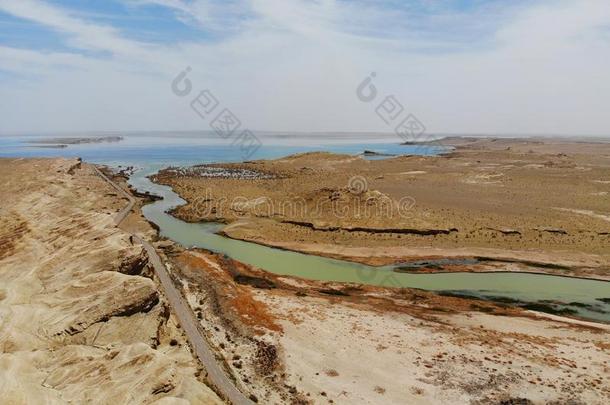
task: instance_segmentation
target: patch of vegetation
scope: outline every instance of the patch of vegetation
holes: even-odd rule
[[[487,313],[493,313],[495,312],[493,307],[487,306],[482,306],[477,304],[473,304],[469,307],[474,310]]]
[[[593,305],[579,302],[571,302],[566,305],[580,308],[584,308],[592,310],[594,309],[594,307]]]
[[[510,398],[502,400],[498,402],[498,405],[531,405],[534,403],[528,399],[524,398],[520,398],[516,397],[517,398]]]
[[[490,300],[498,303],[511,304],[523,304],[524,302],[510,297],[498,296],[487,296],[486,298]]]
[[[572,315],[578,312],[574,310],[569,308],[560,308],[554,305],[540,302],[534,303],[527,303],[523,305],[520,305],[520,307],[525,309],[542,312],[558,315]]]
[[[256,369],[259,373],[259,374],[264,376],[269,375],[275,370],[278,365],[278,355],[276,346],[270,343],[263,341],[256,341],[257,346],[255,354],[255,363]]]
[[[349,296],[349,294],[343,291],[334,289],[323,289],[318,291],[320,292],[320,293],[328,295],[343,296]]]
[[[578,314],[577,310],[565,307],[569,306],[586,309],[592,311],[600,313],[606,313],[593,305],[577,302],[572,302],[568,304],[556,301],[544,300],[536,302],[529,302],[523,301],[509,297],[499,296],[484,296],[484,297],[472,295],[466,292],[448,291],[438,291],[437,295],[459,298],[481,301],[489,301],[500,304],[502,306],[516,306],[524,309],[548,313],[558,315],[573,315]],[[487,307],[477,304],[471,304],[471,309],[486,312],[493,312],[493,308]]]
[[[273,289],[277,287],[274,282],[268,279],[241,274],[237,274],[233,279],[239,284],[245,285],[249,285],[256,288],[263,289]]]
[[[453,291],[448,291],[445,290],[441,291],[437,291],[436,293],[441,296],[451,297],[468,299],[479,300],[483,301],[484,299],[480,297],[466,293],[459,292]]]

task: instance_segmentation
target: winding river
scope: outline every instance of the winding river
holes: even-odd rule
[[[66,149],[32,148],[28,141],[44,137],[0,137],[0,157],[80,157],[89,162],[108,165],[114,167],[135,165],[142,168],[130,178],[130,183],[137,189],[159,195],[165,198],[143,208],[144,216],[159,226],[161,234],[187,247],[195,246],[226,254],[233,258],[274,273],[320,280],[354,282],[376,285],[409,287],[467,295],[499,301],[516,300],[545,305],[550,301],[558,309],[567,309],[584,318],[610,323],[610,282],[520,273],[407,274],[394,272],[392,267],[374,267],[271,248],[251,243],[229,239],[215,234],[221,225],[185,223],[165,213],[169,209],[185,202],[168,187],[154,184],[145,177],[164,167],[175,165],[185,166],[207,162],[240,161],[239,149],[224,143],[213,133],[186,133],[161,132],[124,135],[124,141],[117,143],[72,145]],[[316,150],[323,144],[326,151],[341,153],[358,154],[367,149],[390,154],[437,154],[439,150],[426,151],[397,143],[392,134],[388,139],[372,139],[369,135],[323,134],[266,134],[265,146],[257,154],[256,159],[275,158],[295,153]]]
[[[186,247],[198,247],[225,254],[237,260],[277,274],[298,276],[304,278],[330,281],[353,282],[383,286],[398,286],[445,292],[501,301],[510,299],[539,304],[551,304],[557,309],[569,310],[583,318],[610,323],[610,282],[523,273],[467,273],[435,274],[408,274],[394,272],[391,266],[377,267],[272,248],[252,243],[230,239],[216,234],[222,225],[211,223],[186,223],[166,213],[170,208],[186,203],[169,187],[153,183],[146,177],[157,172],[155,168],[151,167],[137,171],[130,179],[130,184],[140,191],[146,191],[164,198],[144,207],[143,213],[147,219],[159,226],[160,234]]]

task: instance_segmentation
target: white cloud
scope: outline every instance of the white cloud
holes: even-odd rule
[[[31,0],[0,0],[0,10],[17,17],[32,21],[56,30],[61,33],[67,34],[71,45],[82,49],[111,51],[116,53],[127,54],[140,51],[140,45],[124,39],[118,33],[113,27],[91,24],[71,16],[65,11],[39,1]]]
[[[182,41],[171,46],[130,40],[115,27],[93,23],[70,11],[41,1],[25,0],[19,2],[0,0],[0,10],[45,26],[65,35],[74,52],[53,53],[0,46],[0,69],[16,73],[21,80],[4,81],[0,87],[0,132],[57,130],[204,129],[208,125],[189,110],[188,102],[173,95],[168,86],[175,75],[187,65],[194,67],[191,78],[196,88],[209,88],[252,129],[271,130],[391,131],[374,113],[374,107],[360,102],[355,95],[355,88],[370,71],[377,71],[376,84],[382,94],[393,94],[433,132],[465,132],[610,134],[605,108],[610,102],[610,54],[607,30],[610,25],[610,3],[604,0],[515,2],[515,6],[498,3],[471,11],[455,11],[440,1],[417,7],[380,7],[369,1],[240,0],[236,1],[125,0],[142,8],[153,3],[174,11],[177,17],[208,32],[198,41]],[[104,57],[87,56],[78,50],[104,51]]]

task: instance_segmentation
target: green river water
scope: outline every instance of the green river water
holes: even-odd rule
[[[160,234],[186,247],[198,247],[225,254],[237,260],[277,274],[298,276],[304,278],[329,281],[354,282],[382,286],[407,287],[461,294],[495,300],[508,298],[531,303],[550,302],[557,309],[566,309],[583,318],[610,323],[610,302],[600,300],[610,298],[610,282],[544,275],[517,273],[480,273],[408,274],[394,272],[392,266],[376,267],[272,248],[252,243],[235,240],[215,234],[222,225],[211,223],[186,223],[166,213],[170,208],[186,203],[170,187],[154,184],[146,177],[155,171],[151,169],[138,171],[129,179],[132,186],[141,191],[148,191],[164,198],[143,208],[143,213],[147,219],[159,226]]]

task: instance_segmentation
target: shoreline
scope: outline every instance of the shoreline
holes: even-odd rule
[[[451,273],[474,274],[480,273],[485,274],[529,274],[543,276],[552,276],[565,279],[573,279],[589,281],[607,281],[609,280],[570,275],[554,274],[550,272],[522,271],[515,271],[499,270],[495,271],[467,270],[459,271],[436,271],[420,272],[419,274],[430,274],[439,275]],[[610,323],[603,321],[576,314],[572,315],[565,314],[561,316],[561,311],[566,310],[570,307],[566,301],[562,304],[559,300],[558,303],[561,307],[553,308],[555,304],[551,303],[547,311],[541,310],[535,312],[551,314],[564,317],[568,319],[597,323],[601,325],[605,325]],[[478,297],[475,295],[466,294],[460,298],[473,302],[483,301],[500,305],[505,304],[502,299],[495,299],[492,297]],[[329,256],[289,249],[289,248],[267,245],[258,241],[246,241],[247,242],[271,248],[310,256],[329,257]],[[443,296],[443,290],[437,291],[405,286],[407,288],[422,291],[426,291],[439,296]],[[315,277],[308,277],[304,274],[302,275],[288,276],[281,276],[284,277],[316,281]],[[333,282],[337,284],[357,284],[366,287],[376,285],[368,283],[355,281],[357,282]],[[180,221],[185,221],[176,216],[175,209],[166,210],[166,214],[171,216]],[[526,311],[527,309],[517,304],[518,299],[515,304],[508,304],[510,307]],[[235,239],[228,236],[224,235],[222,230],[215,233],[219,236],[231,239]],[[526,305],[539,302],[538,301],[522,301],[521,304]],[[344,257],[330,257],[330,258],[348,262]],[[260,270],[269,275],[276,274],[261,268]],[[203,248],[198,248],[211,254],[215,251]],[[209,223],[213,221],[199,221],[198,223]],[[378,288],[392,288],[389,286],[381,286]],[[186,245],[181,247],[185,249],[190,250]],[[462,269],[467,269],[467,266],[462,266]],[[409,274],[417,275],[418,273],[414,273],[410,272]],[[170,185],[171,192],[175,192]],[[491,260],[488,256],[484,260]]]
[[[231,239],[263,246],[284,251],[333,259],[358,264],[364,264],[368,266],[380,268],[387,266],[398,266],[409,263],[404,261],[399,262],[391,261],[395,264],[375,264],[375,261],[369,262],[365,260],[358,260],[359,256],[347,256],[325,252],[304,250],[295,249],[262,241],[237,238],[225,233],[222,229],[215,234]],[[466,273],[489,274],[498,273],[543,275],[567,278],[579,279],[606,282],[610,282],[610,278],[601,278],[573,275],[565,275],[549,272],[525,270],[450,270],[429,270],[425,271],[395,271],[398,273],[411,274],[415,275],[420,274],[453,274]],[[478,256],[450,255],[440,257],[440,259],[447,259],[451,258],[462,259],[476,259]],[[432,257],[426,256],[413,256],[414,261],[417,261]],[[507,259],[497,258],[497,263],[506,263]],[[487,257],[486,261],[494,262],[494,257]],[[182,219],[172,213],[167,213],[172,216],[182,221]],[[201,223],[218,223],[213,221],[202,221]],[[439,259],[439,256],[434,256],[433,260]]]
[[[604,183],[593,180],[599,175],[601,179],[610,172],[605,166],[604,151],[585,143],[504,139],[459,139],[452,141],[455,149],[448,154],[436,156],[399,156],[388,159],[369,161],[356,156],[308,152],[271,160],[200,165],[175,170],[161,170],[150,179],[169,187],[187,203],[171,210],[172,217],[191,223],[204,222],[225,223],[220,235],[233,239],[279,249],[375,266],[398,265],[406,261],[446,258],[482,259],[474,266],[444,266],[443,270],[424,268],[409,273],[494,272],[534,273],[609,281],[610,257],[604,247],[610,235],[607,217],[590,208],[592,203],[599,205],[606,193],[593,191],[604,188]],[[545,208],[565,205],[565,192],[555,180],[553,192],[523,195],[521,201],[533,200],[534,204],[520,205],[495,203],[491,212],[487,199],[494,202],[504,194],[522,193],[526,188],[516,181],[506,182],[503,167],[522,175],[524,184],[542,179],[549,184],[559,172],[579,179],[583,172],[587,173],[587,186],[591,191],[578,193],[591,215],[585,217],[582,209],[557,210]],[[440,186],[457,194],[462,187],[469,191],[465,195],[440,201],[435,197],[415,195],[413,210],[404,218],[387,218],[382,215],[360,218],[361,201],[381,203],[409,192],[425,193],[426,188]],[[262,176],[246,179],[199,176],[209,166],[215,170],[259,172]],[[364,182],[364,193],[354,195],[345,185],[360,173]],[[341,203],[341,216],[324,204],[328,200]],[[305,205],[306,212],[294,212],[293,202]],[[226,205],[236,199],[245,201],[239,205]],[[598,168],[599,174],[592,178],[591,168]],[[588,164],[587,169],[580,170],[579,164]],[[580,154],[566,155],[567,149]],[[440,172],[429,180],[432,171]],[[494,163],[501,158],[507,163]],[[591,153],[598,153],[593,162]]]
[[[192,221],[187,221],[176,212],[181,206],[177,206],[166,211],[165,213],[180,221],[193,224],[215,224],[224,226],[214,234],[230,239],[258,245],[283,251],[331,259],[380,268],[387,266],[394,266],[398,267],[402,264],[409,264],[408,258],[418,261],[429,259],[435,260],[442,259],[478,259],[482,256],[461,254],[438,256],[405,256],[400,259],[386,256],[371,257],[367,260],[359,256],[344,255],[321,251],[293,248],[288,247],[263,241],[237,237],[225,232],[225,228],[235,225],[235,223],[210,220]],[[461,273],[484,274],[504,273],[509,274],[527,274],[540,275],[605,282],[610,282],[610,275],[606,278],[602,278],[578,275],[557,274],[549,271],[517,270],[440,270],[412,271],[395,271],[399,273],[416,275],[421,274],[457,274]],[[136,190],[129,190],[145,200],[147,205],[164,198],[158,195],[141,193]],[[500,257],[487,256],[481,261],[507,264],[520,262],[505,257]],[[171,185],[156,183],[153,179],[155,175],[147,176],[153,184],[165,185],[171,188],[173,192],[180,196]],[[159,233],[158,225],[147,219],[148,223]],[[542,267],[555,264],[537,263]],[[387,259],[387,263],[379,263],[379,260]],[[188,201],[183,206],[188,205]]]
[[[172,250],[173,262],[183,281],[184,294],[194,303],[202,304],[203,324],[227,322],[233,327],[228,344],[222,328],[208,327],[211,338],[225,358],[247,358],[248,347],[240,342],[246,336],[265,336],[266,345],[282,348],[283,360],[276,365],[284,378],[280,383],[292,393],[321,401],[331,398],[338,403],[353,403],[356,394],[360,402],[369,398],[375,403],[377,387],[372,397],[351,385],[354,371],[364,357],[368,365],[384,364],[399,374],[408,369],[413,377],[403,381],[411,391],[385,385],[388,376],[367,375],[366,383],[357,378],[358,385],[377,384],[391,398],[404,400],[405,395],[418,403],[432,400],[428,379],[414,377],[424,372],[427,378],[438,374],[453,381],[441,390],[454,389],[462,384],[454,382],[457,376],[464,375],[471,382],[472,377],[467,365],[474,362],[478,368],[484,367],[492,375],[525,371],[533,359],[535,374],[545,379],[547,358],[553,370],[560,370],[562,362],[555,363],[553,352],[561,350],[559,335],[583,336],[587,334],[603,340],[610,329],[608,324],[511,307],[503,307],[488,301],[478,301],[468,298],[445,297],[423,290],[366,286],[359,288],[348,283],[324,282],[274,274],[248,266],[201,248]],[[528,396],[535,390],[539,394],[546,384],[536,385],[525,379],[526,385],[515,390],[510,383],[495,391]],[[253,371],[239,360],[228,363],[236,375],[249,376]],[[244,300],[252,305],[245,313],[232,310],[234,304]],[[336,342],[326,350],[310,343],[314,341],[324,340]],[[451,354],[452,369],[447,369],[442,361],[444,350]],[[526,356],[522,357],[514,349],[514,344],[527,345]],[[358,347],[357,354],[349,351],[344,355],[334,347]],[[429,354],[431,334],[442,336]],[[307,354],[315,346],[324,358]],[[220,302],[209,303],[209,296],[222,297]],[[469,342],[477,345],[477,351],[468,348]],[[478,395],[470,388],[466,388],[467,395]],[[388,330],[393,331],[391,340],[383,332]],[[403,346],[396,346],[397,339],[405,342]],[[547,343],[553,342],[552,349],[544,348]],[[505,353],[498,355],[495,350],[502,352],[508,343]],[[563,359],[571,357],[561,351]],[[562,374],[562,382],[569,375]]]

